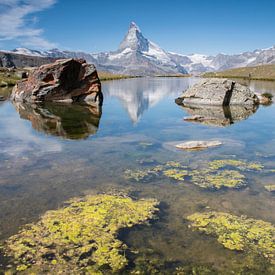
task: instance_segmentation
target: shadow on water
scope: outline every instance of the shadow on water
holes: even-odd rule
[[[37,131],[52,135],[75,140],[88,138],[91,135],[95,135],[98,129],[102,112],[102,107],[85,104],[67,104],[55,103],[33,104],[22,103],[16,102],[14,105],[21,118],[31,121],[32,127]]]

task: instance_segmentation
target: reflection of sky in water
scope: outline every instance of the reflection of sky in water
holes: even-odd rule
[[[16,157],[31,152],[35,152],[36,155],[52,152],[62,152],[62,145],[57,141],[49,137],[37,134],[32,128],[29,122],[24,120],[19,119],[19,114],[15,112],[13,105],[9,102],[5,102],[0,108],[0,125],[1,137],[0,141],[1,145],[1,153]]]

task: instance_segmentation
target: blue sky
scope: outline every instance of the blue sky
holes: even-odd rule
[[[42,49],[57,47],[63,49],[93,52],[115,50],[124,36],[131,21],[135,21],[142,31],[145,37],[158,44],[166,50],[181,53],[195,53],[215,54],[220,52],[227,53],[235,53],[273,46],[275,42],[275,0],[269,0],[231,0],[223,1],[211,0],[207,1],[199,0],[137,0],[96,0],[9,0],[0,0],[0,49],[12,49],[16,47],[24,47]]]

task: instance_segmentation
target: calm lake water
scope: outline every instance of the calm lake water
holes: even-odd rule
[[[208,110],[207,108],[196,110],[180,107],[174,103],[174,99],[190,86],[197,82],[197,78],[141,78],[103,82],[104,103],[101,110],[79,105],[61,105],[47,104],[42,106],[15,104],[9,101],[0,102],[0,237],[1,241],[18,232],[22,225],[38,220],[40,216],[48,210],[59,208],[65,200],[92,192],[123,191],[137,198],[155,198],[160,201],[160,218],[151,225],[134,228],[121,236],[131,249],[140,251],[149,260],[162,262],[158,267],[160,272],[167,274],[176,266],[205,266],[215,269],[221,274],[237,274],[232,271],[242,268],[246,259],[244,254],[228,250],[219,244],[215,237],[207,236],[190,229],[185,218],[192,213],[207,209],[241,215],[270,222],[275,224],[275,196],[263,187],[268,184],[275,184],[275,173],[254,172],[246,173],[248,186],[239,190],[230,190],[208,191],[186,181],[180,183],[172,179],[160,177],[144,182],[137,182],[125,179],[124,172],[128,169],[144,169],[151,165],[162,164],[168,161],[177,161],[194,168],[216,159],[236,159],[259,162],[269,169],[275,169],[275,105],[261,106],[256,110],[234,107],[225,111],[221,108]],[[222,146],[200,151],[182,151],[175,149],[172,144],[190,140],[207,140],[216,139],[223,141]],[[246,84],[253,90],[260,92],[271,92],[275,97],[275,82],[252,81]],[[185,116],[204,113],[216,118],[211,123],[203,124],[184,121]],[[268,263],[261,262],[251,274],[267,273]],[[0,95],[8,95],[9,91],[1,89]],[[212,274],[199,272],[194,274]]]

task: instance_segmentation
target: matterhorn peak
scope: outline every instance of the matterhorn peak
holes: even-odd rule
[[[139,32],[141,32],[141,31],[137,24],[133,21],[130,23],[129,30],[132,29],[134,29]]]
[[[142,34],[140,29],[135,22],[132,21],[130,24],[128,31],[126,35],[120,45],[120,50],[128,49],[140,51],[147,51],[149,42]]]

